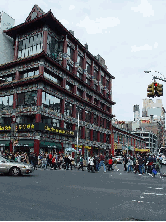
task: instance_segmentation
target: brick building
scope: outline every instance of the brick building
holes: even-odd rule
[[[75,148],[77,146],[79,150],[83,155],[87,156],[89,152],[103,152],[107,150],[111,153],[112,131],[112,105],[116,104],[112,100],[112,81],[115,77],[108,72],[104,62],[99,63],[100,56],[95,57],[88,51],[88,47],[83,45],[74,37],[73,32],[67,30],[53,15],[51,11],[45,13],[36,5],[35,5],[24,23],[4,31],[2,34],[11,38],[14,43],[13,54],[14,56],[12,61],[7,61],[0,66],[0,75],[1,81],[0,88],[0,113],[1,117],[0,130],[0,143],[1,149],[9,149],[10,151],[22,149],[28,151],[30,149],[38,153],[42,150],[48,151],[58,149],[62,152],[69,148]],[[78,142],[76,136],[78,130]]]

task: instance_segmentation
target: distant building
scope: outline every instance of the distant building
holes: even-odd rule
[[[14,40],[10,37],[4,33],[3,32],[4,30],[8,30],[10,28],[14,26],[15,20],[9,16],[9,15],[4,12],[1,12],[0,15],[0,64],[3,64],[12,61],[14,57],[14,52],[13,48]]]

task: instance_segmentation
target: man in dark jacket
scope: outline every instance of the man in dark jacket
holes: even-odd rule
[[[36,152],[33,156],[33,160],[34,170],[36,169],[37,170],[38,161],[38,157]]]
[[[125,155],[123,159],[124,166],[124,170],[127,171],[127,166],[126,166],[128,162],[127,156]]]
[[[139,159],[138,158],[139,168],[139,173],[142,174],[142,173],[143,159],[141,155]]]

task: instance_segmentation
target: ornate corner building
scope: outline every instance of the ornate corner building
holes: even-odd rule
[[[7,59],[0,66],[0,113],[1,117],[0,128],[0,146],[11,151],[18,149],[26,150],[31,149],[38,153],[43,149],[47,152],[54,148],[60,149],[63,151],[68,148],[73,148],[78,147],[83,155],[89,153],[108,150],[113,153],[113,145],[111,151],[112,135],[112,105],[116,104],[112,100],[112,81],[115,77],[108,72],[106,66],[102,64],[99,57],[95,57],[88,51],[88,47],[81,44],[74,36],[72,32],[67,30],[53,15],[51,11],[45,13],[36,5],[35,5],[24,23],[3,31],[2,35],[9,38],[14,47],[10,47],[10,55],[5,55]],[[1,52],[0,64],[4,57]],[[12,54],[14,59],[9,60]],[[79,136],[77,142],[77,131]]]

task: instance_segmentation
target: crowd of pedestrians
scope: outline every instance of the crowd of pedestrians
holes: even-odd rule
[[[93,173],[98,172],[103,165],[104,172],[114,170],[119,171],[117,164],[117,160],[111,155],[102,155],[104,154],[96,155],[91,155],[87,158],[87,162],[82,155],[78,156],[76,161],[71,155],[72,154],[66,155],[55,153],[42,153],[38,155],[34,153],[29,154],[21,152],[13,153],[6,152],[1,155],[8,159],[12,161],[22,162],[32,164],[36,170],[39,168],[47,169],[48,168],[55,170],[60,169],[67,170],[71,170],[77,166],[78,170],[82,169],[83,172],[86,166],[88,171]],[[162,166],[162,157],[160,156],[156,158],[156,156],[144,155],[136,155],[132,156],[128,155],[124,155],[123,160],[124,167],[124,171],[136,173],[138,172],[141,175],[146,173],[151,174],[155,176]]]
[[[160,173],[160,170],[162,166],[162,156],[155,157],[157,156],[153,155],[139,155],[129,156],[125,155],[123,159],[124,169],[124,171],[130,172],[134,172],[136,174],[137,172],[141,175],[146,173],[151,174],[154,176],[158,173]]]

